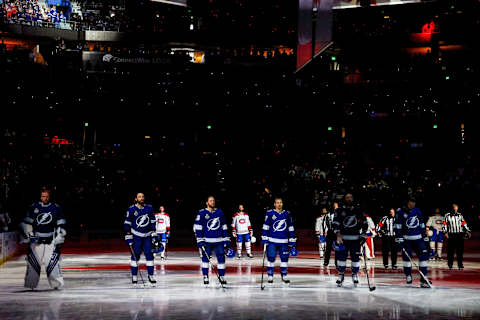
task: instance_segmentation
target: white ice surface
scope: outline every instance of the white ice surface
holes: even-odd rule
[[[417,319],[443,319],[480,318],[480,288],[474,289],[458,288],[454,286],[437,286],[433,289],[422,289],[415,286],[408,286],[403,283],[404,276],[401,271],[386,273],[377,266],[375,277],[376,291],[369,292],[364,272],[360,273],[360,285],[354,289],[350,276],[346,274],[344,287],[339,288],[335,285],[336,271],[332,268],[324,268],[318,259],[291,259],[290,286],[281,285],[279,276],[276,272],[274,284],[260,290],[260,276],[261,256],[250,260],[227,260],[227,275],[228,284],[226,290],[222,290],[212,273],[210,287],[204,288],[200,271],[200,260],[197,252],[170,252],[167,262],[156,261],[156,277],[158,282],[155,288],[131,287],[129,270],[109,269],[104,270],[92,269],[64,269],[65,289],[58,291],[50,290],[43,271],[39,288],[34,291],[23,289],[25,266],[24,256],[6,263],[0,269],[0,319],[226,319]],[[127,265],[129,258],[127,254],[70,255],[63,255],[62,268],[77,267]],[[143,276],[146,281],[146,270],[141,270]]]

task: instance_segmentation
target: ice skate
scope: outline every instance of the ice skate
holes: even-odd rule
[[[290,280],[289,280],[287,275],[282,275],[282,280],[284,283],[285,284],[290,284]]]
[[[220,284],[225,285],[227,284],[227,282],[224,277],[225,276],[219,276],[219,278]]]
[[[352,280],[355,287],[357,287],[359,282],[358,277],[359,276],[355,273],[353,274],[352,275]]]
[[[205,286],[209,285],[209,278],[206,274],[204,277],[203,275],[203,282]]]
[[[336,281],[337,286],[340,287],[343,285],[344,278],[344,274],[343,273],[339,273],[338,276],[338,277]]]
[[[269,275],[268,278],[267,282],[270,284],[273,284],[273,275]]]
[[[407,275],[406,278],[406,283],[408,284],[412,284],[413,280],[412,282],[412,276],[411,275]]]
[[[138,284],[138,280],[136,275],[133,275],[132,278],[132,284],[135,288]]]
[[[148,279],[151,286],[154,287],[156,286],[156,280],[154,276],[152,275],[148,275]]]

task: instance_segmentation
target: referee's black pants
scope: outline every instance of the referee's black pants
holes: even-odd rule
[[[395,241],[395,237],[393,236],[384,236],[386,235],[382,236],[382,252],[383,262],[384,266],[388,266],[388,260],[389,254],[391,255],[391,259],[392,267],[397,265],[397,261],[398,247]]]
[[[333,243],[336,239],[336,235],[332,232],[328,232],[327,234],[326,241],[326,246],[324,256],[324,264],[327,264],[328,266],[330,259],[330,255],[333,248]],[[337,265],[337,262],[335,257],[335,265]]]
[[[451,267],[453,266],[455,252],[456,250],[456,255],[457,259],[458,267],[463,267],[463,263],[464,241],[464,234],[462,233],[448,233],[447,248],[447,256],[448,266]]]

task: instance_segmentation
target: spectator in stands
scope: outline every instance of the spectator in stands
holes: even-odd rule
[[[11,220],[8,213],[2,204],[0,202],[0,232],[7,232],[9,229],[9,225],[11,222]]]

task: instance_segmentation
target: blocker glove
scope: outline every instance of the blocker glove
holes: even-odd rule
[[[223,242],[224,248],[226,248],[230,246],[230,242],[231,242],[230,238],[226,237]]]
[[[403,248],[404,244],[404,239],[402,238],[395,238],[395,243],[396,241],[397,245]]]
[[[206,243],[204,239],[197,239],[197,246],[198,248],[205,247]]]

